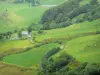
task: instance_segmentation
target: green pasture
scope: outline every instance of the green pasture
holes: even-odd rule
[[[46,7],[39,6],[29,7],[29,4],[25,3],[27,4],[14,4],[2,3],[4,4],[0,4],[0,32],[4,32],[13,30],[17,28],[19,29],[20,28],[25,28],[32,24],[33,23],[37,24],[36,25],[40,23],[40,20],[43,14],[48,8]],[[34,26],[36,27],[35,24]],[[4,16],[5,15],[7,16]]]
[[[55,29],[49,30],[44,31],[45,33],[38,36],[36,38],[37,41],[43,41],[43,40],[51,38],[55,40],[67,40],[65,41],[70,40],[71,40],[71,39],[83,36],[92,35],[96,33],[98,31],[100,31],[100,19],[90,22],[87,21],[82,23],[72,25],[68,27]]]
[[[33,49],[27,52],[22,53],[18,54],[16,54],[4,57],[3,60],[3,62],[8,62],[6,63],[14,64],[22,66],[30,67],[34,65],[39,64],[43,57],[46,53],[47,52],[53,48],[57,47],[60,45],[56,43],[51,43],[49,44],[48,44],[41,46],[37,48],[33,48]]]
[[[87,36],[74,39],[66,43],[67,49],[66,47],[66,52],[71,55],[75,58],[77,58],[75,59],[81,62],[97,63],[100,63],[100,55],[99,57],[100,53],[100,35],[90,35],[92,36]]]

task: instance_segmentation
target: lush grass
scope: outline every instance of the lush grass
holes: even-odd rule
[[[23,66],[27,66],[27,67],[35,65],[40,63],[41,60],[46,53],[47,52],[53,48],[57,47],[60,45],[55,43],[49,43],[51,44],[47,44],[37,48],[35,48],[27,52],[22,53],[18,54],[16,54],[4,57],[3,61],[9,63],[18,65]]]
[[[29,7],[29,4],[10,4],[4,3],[0,5],[0,16],[1,14],[0,19],[0,32],[4,32],[12,30],[16,28],[23,28],[28,26],[33,23],[38,23],[40,20],[45,10],[47,10],[47,8],[46,7],[38,6],[33,7]],[[7,20],[5,16],[2,15],[4,14],[5,12],[7,16],[8,14],[7,18]]]
[[[100,19],[90,22],[87,21],[82,23],[72,25],[68,27],[64,28],[48,30],[47,31],[46,29],[44,34],[39,34],[36,38],[37,41],[43,41],[43,40],[52,38],[54,40],[61,40],[65,42],[65,45],[64,50],[62,50],[58,53],[53,56],[51,56],[55,59],[57,59],[57,58],[63,51],[73,56],[77,60],[81,62],[98,63],[100,63],[100,46],[100,37],[99,33],[97,36],[96,32],[99,31],[100,31]],[[14,65],[10,65],[0,62],[0,74],[7,75],[7,74],[12,75],[34,75],[36,70],[28,68],[16,67],[15,65],[16,65],[27,67],[31,67],[37,64],[40,64],[41,59],[42,59],[46,52],[47,52],[53,48],[60,46],[59,44],[55,43],[51,43],[38,47],[39,48],[34,48],[31,50],[30,51],[17,54],[10,55],[6,56],[3,58],[3,62],[5,62],[11,64],[16,64]],[[0,6],[0,10],[1,12],[5,12],[6,8],[8,11],[8,17],[13,23],[10,22],[5,20],[1,17],[0,18],[0,32],[3,32],[11,30],[11,29],[8,28],[17,28],[26,27],[32,23],[40,22],[39,21],[43,13],[47,8],[41,7],[42,6],[33,7],[29,7],[28,4],[17,4],[19,5],[13,4],[3,4],[1,5]],[[0,42],[0,53],[14,53],[18,51],[24,50],[26,47],[33,46],[30,41],[26,40],[15,40],[13,41],[6,41]],[[42,4],[57,4],[61,2],[63,1],[61,0],[54,0],[56,1],[50,0],[44,0]],[[84,3],[80,4],[83,5],[87,3],[88,2],[84,0]],[[34,31],[33,34],[35,33]]]
[[[44,34],[41,34],[36,37],[37,42],[38,41],[42,41],[46,39],[52,38],[54,40],[61,40],[65,42],[68,41],[66,42],[70,42],[70,40],[72,40],[76,38],[87,36],[94,35],[96,35],[96,32],[99,31],[100,27],[100,21],[99,21],[100,19],[90,22],[84,22],[79,24],[75,24],[65,28],[56,29],[50,30],[46,30]],[[49,45],[45,45],[38,48],[35,48],[30,51],[24,53],[12,55],[5,57],[4,56],[4,61],[10,63],[19,65],[24,66],[31,66],[35,64],[39,64],[40,62],[40,61],[45,53],[52,48],[58,46],[57,44],[47,44]],[[78,45],[80,44],[76,45],[78,46],[78,49],[80,49]],[[4,48],[3,46],[2,50]],[[72,54],[71,54],[72,56],[74,55]],[[84,38],[83,40],[85,41]],[[76,56],[79,57],[81,56]],[[37,56],[37,60],[36,58]],[[11,44],[10,45],[11,47]],[[19,45],[20,47],[20,44]]]
[[[90,22],[87,21],[82,23],[72,25],[68,27],[64,28],[57,29],[47,30],[46,29],[45,34],[41,34],[41,35],[36,37],[37,42],[38,41],[41,41],[45,39],[51,38],[55,40],[70,40],[74,38],[83,36],[95,34],[98,29],[99,32],[100,28],[100,19]]]
[[[55,40],[61,40],[65,42],[66,43],[65,47],[65,51],[69,54],[76,58],[76,60],[83,62],[87,62],[86,61],[90,63],[97,62],[98,64],[98,62],[100,63],[99,57],[100,51],[99,52],[100,46],[99,48],[100,42],[99,44],[100,40],[100,35],[97,35],[96,32],[99,31],[100,31],[100,21],[99,21],[100,19],[90,22],[87,21],[82,23],[76,24],[70,26],[65,28],[57,29],[49,30],[45,31],[45,34],[42,34],[36,38],[38,39],[36,40],[40,41],[46,39],[51,38]],[[57,58],[60,54],[61,52],[62,54],[62,51],[53,56],[54,59],[58,59]],[[81,43],[83,44],[80,44]]]
[[[94,35],[90,36],[87,36],[79,38],[74,39],[68,42],[67,42],[66,46],[67,44],[66,52],[71,55],[79,61],[82,62],[96,63],[100,63],[100,55],[99,57],[100,53],[100,35]]]
[[[25,22],[24,20],[24,25],[30,25],[31,23],[35,23],[39,22],[44,12],[47,8],[39,6],[34,6],[36,7],[24,8],[16,12],[17,14],[18,15],[19,15],[24,18]]]
[[[13,65],[5,64],[7,63],[0,62],[0,75],[36,75],[36,67],[32,68],[26,68]]]
[[[13,41],[1,41],[0,44],[0,53],[5,53],[3,54],[8,53],[12,53],[15,52],[13,53],[20,51],[21,51],[28,47],[34,45],[28,40],[15,40]]]
[[[23,28],[28,26],[33,23],[39,23],[40,20],[42,16],[46,9],[47,11],[48,8],[40,6],[30,7],[29,8],[29,4],[25,3],[27,4],[15,4],[4,3],[0,4],[0,14],[1,16],[4,12],[5,13],[9,16],[8,17],[6,20],[4,16],[2,18],[0,15],[0,32],[5,32],[10,31],[16,28]],[[42,6],[42,4],[46,5],[51,4],[49,5],[59,4],[67,0],[62,0],[64,1],[60,0],[41,0],[40,2]],[[33,26],[36,28],[37,28],[37,26]],[[39,28],[41,25],[38,25]]]

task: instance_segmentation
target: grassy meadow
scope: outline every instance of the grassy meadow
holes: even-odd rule
[[[92,63],[96,63],[100,64],[100,23],[100,19],[95,19],[97,20],[89,21],[85,21],[80,23],[76,23],[67,27],[61,28],[52,29],[48,30],[40,30],[41,31],[43,31],[43,33],[39,32],[38,34],[39,30],[34,30],[33,29],[32,36],[33,37],[29,40],[30,39],[27,39],[9,40],[14,37],[15,37],[17,33],[13,33],[10,39],[7,40],[0,40],[0,75],[36,75],[37,69],[37,68],[41,69],[40,68],[41,61],[46,54],[48,52],[54,48],[61,47],[60,48],[61,50],[50,57],[51,59],[52,57],[55,61],[59,59],[58,58],[63,52],[70,55],[74,58],[79,62],[81,63],[85,62]],[[67,0],[40,0],[41,4],[41,6],[38,6],[30,7],[28,3],[20,4],[14,4],[4,3],[0,4],[0,30],[1,34],[3,32],[11,31],[15,29],[27,28],[27,27],[33,23],[34,24],[34,28],[38,28],[42,26],[40,23],[41,18],[44,12],[50,8],[42,6],[43,5],[56,5],[64,2]],[[85,0],[84,0],[80,3],[80,7],[81,6],[85,4],[89,2]],[[32,47],[30,50],[24,51],[25,49],[29,48]],[[34,42],[33,44],[30,40],[35,41]],[[56,41],[60,41],[62,43],[60,43]],[[36,46],[38,47],[33,47]],[[61,48],[62,47],[63,45],[63,48]],[[1,58],[2,56],[2,60]],[[46,63],[48,63],[47,61]],[[47,42],[49,43],[46,43]],[[40,45],[41,44],[43,45]]]
[[[48,8],[47,7],[37,6],[33,7],[29,7],[29,4],[25,3],[27,4],[7,4],[9,3],[5,4],[6,3],[0,5],[0,32],[4,32],[13,30],[17,28],[20,29],[18,28],[23,28],[27,27],[33,23],[37,24],[37,22],[38,24],[43,14]]]
[[[46,39],[52,38],[52,40],[60,40],[66,43],[67,43],[66,46],[68,45],[68,49],[66,49],[66,53],[67,52],[78,60],[83,62],[88,61],[90,62],[95,61],[100,62],[98,59],[99,57],[96,53],[100,53],[98,51],[99,47],[98,49],[99,44],[100,46],[99,39],[96,38],[99,38],[99,35],[96,34],[97,30],[99,30],[100,28],[99,21],[100,23],[99,19],[91,22],[86,22],[74,25],[69,26],[69,27],[58,29],[49,30],[45,31],[45,33],[44,34],[40,34],[40,35],[36,37],[36,40],[40,42],[40,41],[44,41]],[[49,45],[45,45],[35,49],[33,49],[28,52],[23,53],[19,54],[12,55],[4,57],[3,61],[6,62],[15,64],[25,66],[31,66],[33,64],[39,63],[40,60],[43,56],[48,50],[52,49],[52,47],[56,47],[58,45],[52,44],[47,44]],[[93,51],[94,53],[94,55],[91,54],[90,58],[88,55],[88,53],[89,55],[90,51]],[[94,46],[93,46],[89,48],[88,47],[89,44],[93,44]],[[96,58],[94,57],[97,55],[97,59],[92,60],[92,57]],[[80,54],[81,56],[83,52],[83,56],[84,59],[81,59]],[[93,50],[94,50],[95,47],[97,50],[97,52],[95,49],[95,53]],[[85,54],[86,56],[86,57],[88,56],[88,58],[89,59],[85,58]],[[80,40],[82,44],[80,44],[81,43],[77,40]],[[79,51],[78,54],[75,52]],[[34,57],[38,57],[37,59]],[[24,59],[28,58],[27,59],[27,60]],[[95,46],[96,45],[97,43],[97,46]],[[81,50],[83,51],[82,53]],[[35,61],[33,60],[36,59]],[[80,47],[78,46],[80,45]],[[59,52],[58,54],[60,54]],[[84,41],[81,41],[82,40]]]
[[[100,47],[99,49],[100,43],[100,35],[90,35],[92,36],[87,36],[74,39],[66,43],[67,48],[65,48],[67,53],[71,55],[79,61],[82,62],[96,63],[100,63],[100,59],[99,61],[100,55],[99,57],[100,51]]]
[[[7,74],[12,75],[29,75],[27,74],[32,75],[36,75],[36,66],[33,67],[35,68],[27,68],[14,65],[12,65],[2,62],[0,62],[0,75],[9,75]]]
[[[32,67],[34,65],[39,64],[41,60],[46,53],[47,52],[53,48],[58,47],[59,47],[59,44],[55,43],[50,43],[52,44],[47,44],[37,48],[33,48],[33,49],[27,52],[22,53],[8,56],[6,57],[4,57],[3,61],[11,64],[14,64],[27,67]]]
[[[100,30],[100,20],[99,22],[100,19],[90,22],[87,21],[82,23],[72,25],[68,27],[62,28],[58,29],[60,28],[56,29],[54,29],[45,31],[45,34],[42,35],[42,33],[40,36],[36,37],[37,42],[38,41],[42,41],[46,39],[51,38],[55,40],[65,40],[63,41],[67,40],[65,41],[70,40],[71,40],[71,39],[83,36],[92,35],[96,33],[96,32]]]
[[[0,48],[0,52],[12,50],[15,48],[15,49],[20,48],[25,48],[29,46],[30,46],[34,45],[28,40],[15,40],[11,41],[4,41],[0,42],[0,46],[1,46]]]

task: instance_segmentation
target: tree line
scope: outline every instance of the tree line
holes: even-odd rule
[[[40,5],[40,0],[0,0],[0,2],[6,2],[6,1],[17,4],[22,3],[29,3],[30,6]]]
[[[40,5],[40,1],[38,0],[15,0],[14,3],[25,3],[26,2],[33,6],[36,5]]]
[[[6,39],[10,38],[13,33],[10,31],[9,32],[1,33],[0,34],[0,40]]]

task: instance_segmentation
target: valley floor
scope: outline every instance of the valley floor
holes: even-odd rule
[[[16,40],[4,41],[0,42],[1,47],[0,48],[1,52],[0,52],[2,55],[4,54],[2,62],[0,62],[0,72],[1,74],[6,75],[9,73],[11,75],[15,74],[18,75],[24,75],[28,74],[30,75],[34,75],[34,71],[35,72],[37,67],[39,67],[39,62],[40,64],[41,60],[45,54],[53,48],[58,47],[60,47],[62,50],[51,57],[55,60],[59,58],[57,57],[63,52],[67,53],[73,56],[77,61],[84,62],[94,63],[98,63],[100,62],[99,58],[100,50],[99,52],[100,40],[100,34],[96,31],[100,29],[99,21],[100,23],[99,19],[91,22],[86,22],[74,25],[69,26],[69,27],[57,29],[48,30],[44,31],[46,33],[38,34],[37,38],[36,36],[36,41],[40,43],[33,43],[33,45],[30,41],[26,40]],[[60,42],[62,42],[62,44],[57,44]],[[19,65],[18,68],[16,65]],[[36,47],[36,48],[33,47],[37,46]],[[29,50],[25,51],[27,49]],[[7,63],[2,63],[5,62]],[[9,63],[11,64],[6,64]],[[25,67],[20,67],[23,66]],[[31,48],[29,49],[27,48]],[[13,65],[14,63],[15,65]],[[26,66],[26,70],[25,68]],[[6,74],[5,72],[6,70]]]

